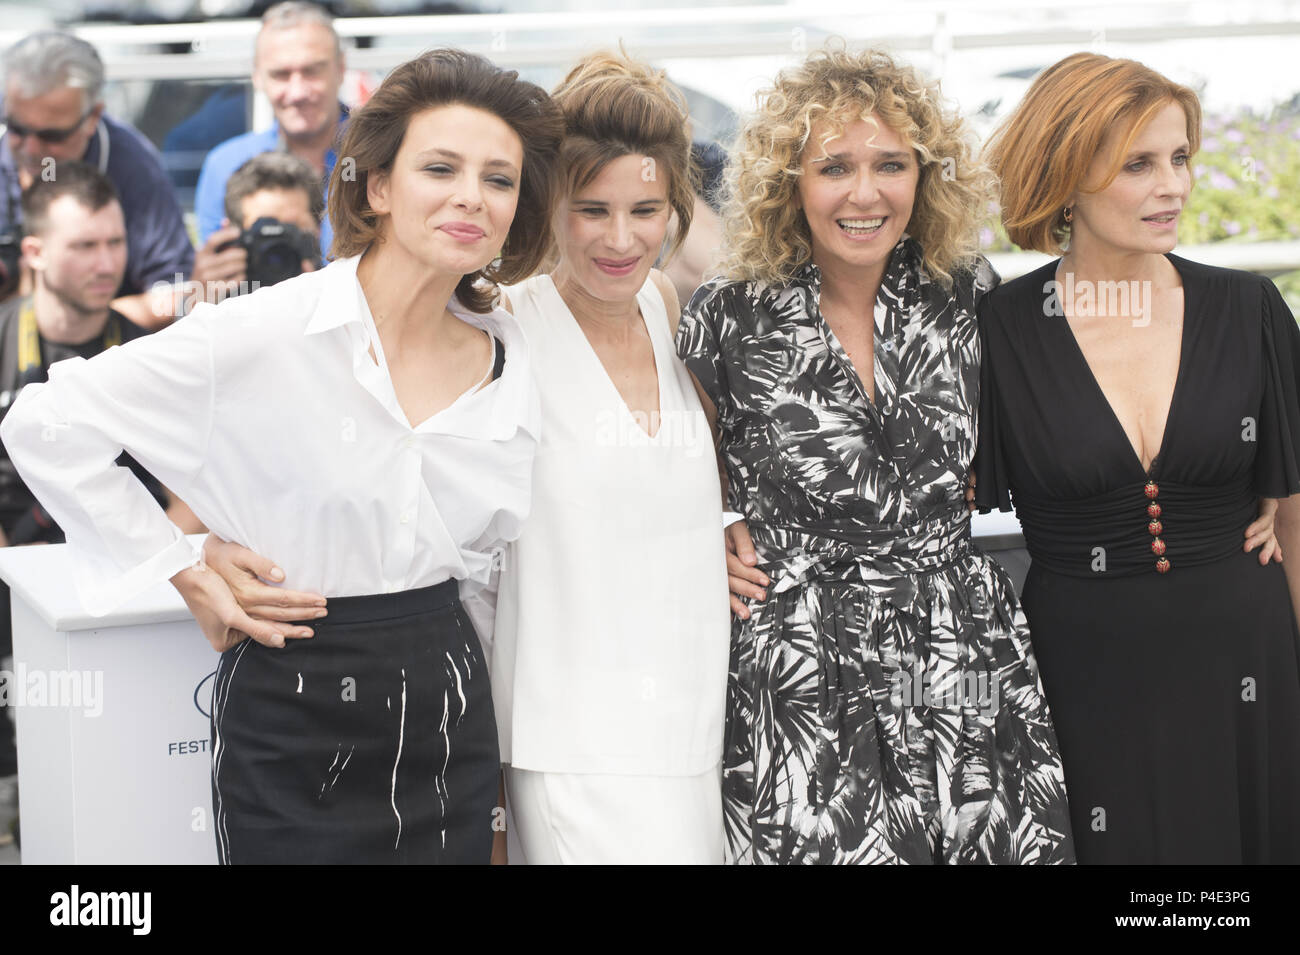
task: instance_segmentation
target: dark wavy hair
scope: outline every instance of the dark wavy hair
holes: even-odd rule
[[[390,172],[412,117],[432,107],[463,104],[498,116],[518,135],[523,147],[523,166],[516,214],[498,259],[483,269],[462,277],[455,292],[463,306],[480,314],[491,309],[496,298],[496,283],[512,284],[536,272],[550,244],[550,219],[557,192],[559,150],[564,134],[564,117],[545,91],[480,56],[455,49],[435,49],[395,67],[365,105],[352,112],[343,135],[329,187],[329,217],[335,233],[330,253],[334,259],[360,254],[381,237],[381,217],[369,207],[367,187],[370,172]]]

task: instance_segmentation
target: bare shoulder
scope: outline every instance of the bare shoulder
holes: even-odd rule
[[[668,325],[670,333],[675,335],[680,318],[681,306],[675,287],[669,278],[661,271],[657,269],[651,269],[650,275],[664,302]]]

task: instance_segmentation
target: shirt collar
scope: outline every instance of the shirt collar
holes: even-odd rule
[[[421,431],[505,441],[521,428],[535,439],[540,435],[540,404],[533,381],[527,338],[516,318],[498,307],[487,313],[474,313],[467,309],[453,296],[447,307],[462,320],[488,331],[505,346],[506,359],[502,377],[486,389],[478,403],[450,407],[430,421],[421,425]],[[322,284],[315,308],[304,329],[304,335],[314,335],[354,324],[368,330],[356,340],[367,340],[369,332],[358,298],[363,294],[356,276],[360,255],[334,260],[321,271]]]
[[[314,312],[304,328],[304,335],[311,335],[332,330],[351,323],[363,324],[363,318],[356,306],[357,296],[360,292],[356,275],[360,254],[334,260],[322,270],[323,285]]]
[[[363,315],[356,306],[357,296],[362,294],[357,277],[357,270],[361,254],[334,260],[322,270],[323,286],[314,311],[304,328],[304,335],[312,335],[354,323],[364,325]],[[501,337],[501,333],[512,336],[520,333],[515,322],[502,322],[502,315],[509,316],[497,310],[483,314],[475,313],[465,309],[454,295],[447,305],[454,314]],[[509,330],[499,329],[503,325]]]

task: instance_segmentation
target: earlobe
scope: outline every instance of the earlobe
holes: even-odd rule
[[[21,262],[34,270],[39,270],[43,268],[42,253],[43,249],[41,240],[33,236],[27,236],[22,239],[20,244]]]
[[[372,169],[366,176],[367,201],[371,211],[377,214],[388,214],[390,211],[388,203],[389,178],[386,172]]]

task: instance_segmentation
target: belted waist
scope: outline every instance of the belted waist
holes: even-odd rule
[[[845,641],[873,647],[890,668],[915,669],[923,684],[945,689],[968,673],[995,684],[999,678],[988,671],[989,651],[1000,635],[1016,632],[1014,587],[1004,571],[977,551],[971,540],[970,516],[962,503],[945,515],[912,524],[839,527],[827,522],[814,529],[769,526],[754,522],[749,528],[763,568],[772,580],[770,599],[758,605],[754,613],[776,619],[775,628],[758,628],[756,647],[771,639],[788,640],[790,619],[799,619],[821,636],[817,645],[828,639],[843,652]],[[908,649],[890,643],[905,634]]]
[[[773,581],[773,592],[781,592],[807,580],[882,583],[897,578],[940,571],[972,552],[969,514],[963,504],[949,515],[908,525],[877,525],[864,527],[856,522],[841,528],[829,523],[810,528],[750,523],[749,529],[763,569]]]
[[[1151,573],[1176,573],[1179,567],[1203,565],[1230,557],[1242,549],[1245,529],[1257,516],[1257,499],[1251,490],[1249,476],[1227,485],[1205,487],[1166,481],[1135,482],[1102,495],[1067,501],[1040,498],[1019,492],[1013,497],[1032,562],[1056,573],[1082,577],[1130,576]]]

